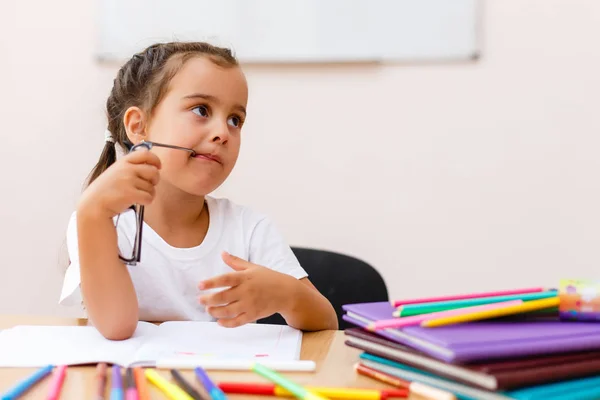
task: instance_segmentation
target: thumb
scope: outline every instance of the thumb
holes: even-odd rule
[[[232,255],[225,251],[223,251],[222,254],[222,258],[225,263],[232,268],[237,271],[243,271],[247,269],[251,266],[251,263],[238,257]]]

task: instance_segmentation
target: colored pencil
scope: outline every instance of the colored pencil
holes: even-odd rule
[[[395,387],[406,389],[411,393],[415,394],[427,399],[436,400],[455,400],[456,398],[452,393],[442,390],[417,382],[411,382],[376,370],[360,363],[355,364],[355,369],[357,373],[362,375]]]
[[[203,400],[203,398],[197,390],[193,387],[191,385],[182,375],[179,371],[175,369],[171,369],[170,371],[173,378],[178,385],[189,395],[195,400]]]
[[[168,381],[159,374],[156,370],[149,368],[145,370],[145,374],[148,380],[162,391],[169,399],[174,400],[193,400],[188,394],[176,385]]]
[[[210,396],[212,400],[226,400],[227,398],[221,389],[219,389],[217,385],[212,381],[206,372],[202,367],[196,367],[194,371],[198,380],[203,386],[205,390]]]
[[[59,399],[66,373],[67,369],[67,365],[61,365],[54,371],[53,375],[53,379],[50,385],[50,388],[48,393],[47,400],[55,400]]]
[[[546,291],[546,289],[542,287],[533,287],[531,288],[527,288],[497,291],[474,293],[433,297],[427,298],[415,299],[397,300],[393,302],[393,306],[396,308],[403,305],[414,304],[419,304],[435,302],[469,299],[500,296],[533,293]]]
[[[141,367],[135,367],[133,369],[136,387],[138,392],[138,396],[140,400],[150,400],[149,390],[144,372]]]
[[[19,382],[13,387],[3,394],[2,393],[1,400],[11,400],[16,399],[29,390],[36,384],[47,376],[51,373],[54,367],[53,365],[48,365],[41,368],[26,378]]]
[[[104,400],[105,398],[106,387],[107,377],[107,365],[108,364],[104,363],[97,364],[96,373],[97,389],[96,396],[96,400]]]
[[[134,376],[132,368],[127,368],[126,371],[126,382],[125,399],[128,400],[138,400],[139,398]]]
[[[421,304],[415,304],[402,306],[394,314],[394,316],[404,317],[443,311],[471,306],[481,305],[501,302],[515,300],[529,301],[543,299],[552,297],[556,297],[559,295],[555,290],[542,292],[516,295],[512,295],[491,297],[440,302],[436,302]]]
[[[388,398],[404,398],[408,397],[408,390],[404,389],[381,390],[371,389],[345,388],[314,387],[306,385],[306,389],[323,396],[333,399],[375,400],[384,400]],[[283,397],[293,397],[292,393],[277,385],[266,383],[236,382],[220,382],[218,385],[224,392],[232,394],[248,394]]]
[[[495,309],[513,305],[522,304],[523,302],[521,299],[504,302],[487,304],[476,306],[460,308],[450,310],[418,315],[414,316],[376,321],[370,324],[367,329],[372,331],[384,329],[418,325],[424,321],[436,318],[439,318],[465,314],[480,311]]]
[[[548,308],[557,306],[561,300],[557,297],[530,301],[518,305],[510,306],[498,309],[484,311],[442,318],[438,318],[424,321],[420,326],[427,327],[436,327],[454,324],[474,321],[510,315]]]
[[[121,368],[117,365],[113,365],[112,368],[111,383],[110,400],[124,400],[124,394],[122,382]]]
[[[308,390],[305,388],[285,378],[274,371],[267,368],[262,365],[255,363],[252,369],[253,371],[276,384],[282,387],[291,393],[297,398],[303,400],[324,400],[326,398]]]

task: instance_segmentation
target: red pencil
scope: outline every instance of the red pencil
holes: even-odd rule
[[[274,384],[262,383],[240,382],[220,382],[217,386],[224,392],[230,394],[246,394],[253,395],[272,396],[276,396],[275,386]]]
[[[384,400],[392,398],[404,398],[408,397],[408,390],[402,389],[389,390],[346,388],[328,388],[322,387],[306,386],[307,389],[315,393],[334,399],[363,399]],[[243,394],[269,396],[292,397],[292,395],[282,388],[274,384],[264,383],[236,382],[222,382],[217,385],[224,392],[230,394]]]

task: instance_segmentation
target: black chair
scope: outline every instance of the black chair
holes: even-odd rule
[[[345,329],[353,326],[342,319],[343,312],[342,305],[347,304],[367,302],[389,301],[387,287],[382,277],[372,266],[361,260],[345,255],[328,251],[304,248],[292,247],[293,251],[302,267],[306,270],[312,283],[332,304],[338,316],[339,329]],[[278,313],[258,321],[258,323],[285,324],[285,320]]]

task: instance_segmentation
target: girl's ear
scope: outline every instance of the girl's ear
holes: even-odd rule
[[[127,136],[129,141],[134,145],[146,139],[146,134],[145,129],[147,121],[146,120],[146,116],[143,110],[135,106],[133,106],[128,108],[124,114],[123,121]]]

